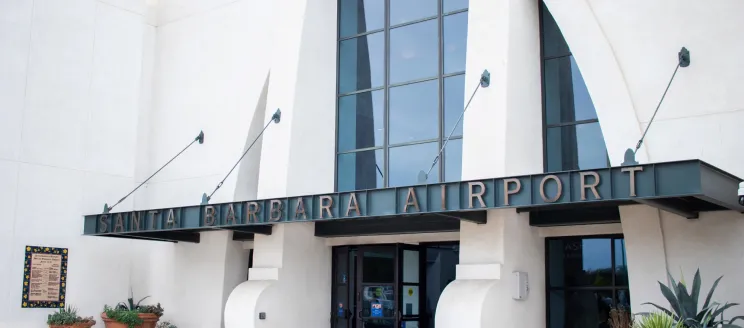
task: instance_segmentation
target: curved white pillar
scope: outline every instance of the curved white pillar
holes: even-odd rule
[[[455,280],[446,287],[438,301],[435,322],[435,327],[485,327],[492,326],[487,322],[488,312],[492,309],[487,309],[484,305],[488,303],[487,300],[497,298],[497,290],[495,287],[499,280]]]
[[[264,281],[250,280],[242,283],[233,290],[230,295],[225,306],[224,321],[226,328],[252,328],[257,326],[256,323],[258,319],[259,311],[257,305],[260,303],[262,294],[270,287],[273,281]]]

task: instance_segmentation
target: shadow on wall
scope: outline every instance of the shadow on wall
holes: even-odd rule
[[[234,195],[234,200],[256,199],[260,169],[260,163],[262,147],[262,138],[256,141],[257,142],[253,149],[246,154],[246,157],[242,160],[238,170],[238,175]],[[248,148],[261,131],[264,125],[264,121],[268,91],[271,73],[268,71],[260,96],[256,105],[244,146],[243,151]]]

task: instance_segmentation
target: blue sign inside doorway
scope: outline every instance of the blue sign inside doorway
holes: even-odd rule
[[[375,317],[380,318],[378,317],[383,317],[383,313],[382,304],[379,302],[375,302],[371,303],[371,317]]]

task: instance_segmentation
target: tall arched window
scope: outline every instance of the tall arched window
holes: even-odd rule
[[[346,191],[418,184],[419,170],[427,171],[441,147],[443,139],[449,134],[463,109],[465,58],[467,36],[468,0],[339,0],[338,87],[336,183],[338,191]],[[429,175],[428,184],[443,181],[459,181],[461,177],[462,124],[449,142],[441,160]]]
[[[593,103],[572,53],[555,21],[544,3],[540,0],[542,69],[543,79],[544,155],[546,172],[609,167],[609,162],[606,147]]]

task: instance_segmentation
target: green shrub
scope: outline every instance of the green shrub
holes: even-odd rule
[[[83,318],[78,316],[76,307],[69,305],[64,308],[60,308],[59,311],[49,315],[48,316],[47,325],[71,325],[79,323],[94,322],[92,317]]]
[[[140,312],[137,310],[131,310],[125,307],[120,307],[112,308],[107,305],[104,307],[104,311],[107,317],[118,322],[128,325],[129,328],[133,328],[143,323],[143,321],[138,315]]]

